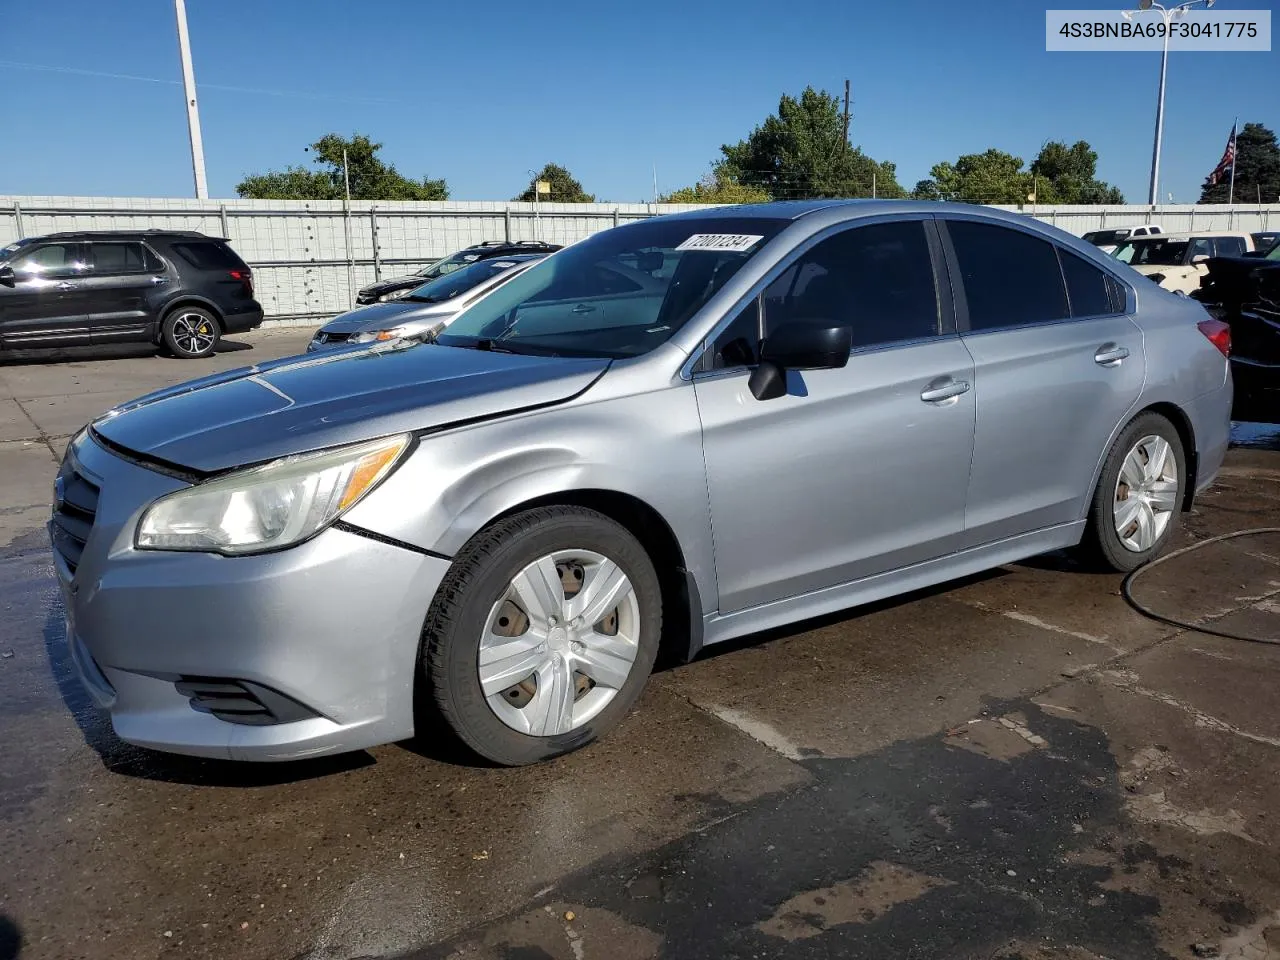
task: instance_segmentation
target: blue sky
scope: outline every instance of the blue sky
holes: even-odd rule
[[[938,162],[994,146],[1031,160],[1045,139],[1087,140],[1100,152],[1100,176],[1120,186],[1132,203],[1146,200],[1159,56],[1154,53],[1046,53],[1043,4],[1018,0],[895,0],[873,4],[862,0],[577,2],[434,3],[409,0],[187,0],[211,196],[229,197],[242,174],[307,161],[302,147],[326,132],[363,132],[384,144],[383,156],[407,175],[447,177],[454,199],[506,199],[521,190],[531,170],[550,160],[564,164],[600,199],[628,202],[651,199],[654,163],[661,191],[689,184],[707,170],[722,143],[737,141],[776,107],[779,95],[811,85],[838,92],[848,76],[854,91],[852,140],[877,159],[894,161],[907,188]],[[31,69],[17,63],[180,81],[171,0],[61,0],[56,4],[0,2],[0,194],[191,196],[193,188],[180,85]],[[1280,129],[1280,52],[1263,53],[1178,53],[1170,56],[1162,191],[1190,203],[1221,154],[1234,115]],[[1217,10],[1267,9],[1266,0],[1220,0]],[[1058,1],[1053,7],[1098,7],[1097,2]]]

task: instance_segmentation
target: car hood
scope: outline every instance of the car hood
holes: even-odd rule
[[[372,283],[361,289],[360,293],[379,293],[409,285],[416,285],[428,282],[427,278],[414,275],[407,275],[398,277],[386,278]]]
[[[149,394],[115,408],[93,422],[92,429],[106,441],[146,458],[200,473],[209,473],[313,450],[403,432],[437,428],[565,401],[589,387],[609,366],[608,359],[535,357],[442,346],[402,342],[311,357],[293,357],[222,373]]]
[[[332,319],[320,329],[327,333],[350,333],[366,330],[380,330],[396,326],[412,320],[446,317],[458,311],[462,297],[449,301],[434,303],[395,301],[370,305],[347,312]]]

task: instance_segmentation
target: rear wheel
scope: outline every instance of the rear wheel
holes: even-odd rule
[[[640,695],[655,660],[661,632],[661,595],[657,573],[642,546],[625,528],[598,512],[574,507],[546,507],[515,515],[482,532],[463,550],[438,591],[424,629],[422,670],[442,715],[461,740],[479,755],[503,765],[524,765],[568,752],[594,741],[618,723]]]
[[[1082,545],[1091,558],[1116,571],[1127,572],[1154,558],[1167,544],[1176,526],[1187,479],[1184,449],[1177,431],[1167,419],[1158,414],[1148,413],[1139,416],[1124,429],[1113,445],[1103,469],[1090,509],[1088,529]]]
[[[165,316],[161,326],[162,340],[169,351],[180,358],[191,359],[206,357],[213,353],[221,335],[219,325],[215,317],[207,310],[190,306],[182,306],[175,309]]]

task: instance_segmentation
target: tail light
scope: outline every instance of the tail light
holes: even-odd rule
[[[1217,319],[1206,319],[1196,324],[1199,330],[1225,357],[1229,357],[1231,348],[1231,330],[1229,325]]]
[[[243,285],[246,293],[252,298],[254,292],[252,271],[248,269],[240,270],[229,270],[229,274],[232,279],[240,281]]]

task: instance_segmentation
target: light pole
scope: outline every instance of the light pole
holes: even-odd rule
[[[205,165],[194,77],[188,33],[185,5],[184,0],[175,0],[175,7],[180,55],[183,76],[184,96],[186,107],[196,195],[198,199],[208,199]]]
[[[1162,143],[1164,107],[1169,39],[1172,21],[1184,15],[1187,10],[1202,3],[1208,8],[1213,6],[1215,0],[1191,0],[1168,7],[1153,0],[1139,0],[1139,11],[1158,10],[1164,23],[1162,56],[1150,183],[1149,202],[1152,207],[1158,205],[1159,172]],[[1132,20],[1134,11],[1124,11],[1123,15],[1126,20]]]

